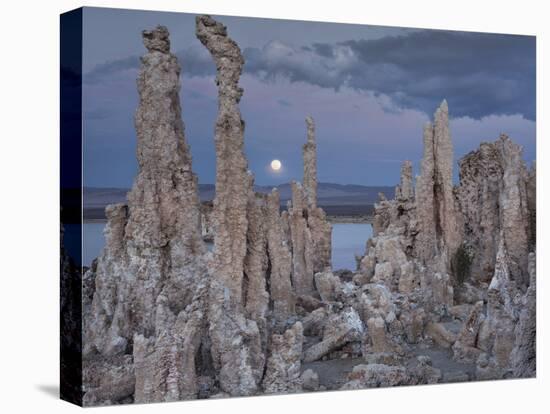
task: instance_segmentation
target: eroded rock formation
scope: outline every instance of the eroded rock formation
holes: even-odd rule
[[[515,144],[505,135],[501,135],[495,143],[482,143],[479,149],[468,154],[460,160],[460,184],[457,190],[458,199],[464,219],[465,244],[472,261],[469,272],[473,283],[489,282],[493,274],[500,237],[504,238],[505,246],[510,257],[511,276],[523,290],[528,285],[527,258],[535,243],[535,197],[534,170],[529,175],[521,156],[521,147]]]
[[[284,323],[290,316],[294,314],[295,306],[295,297],[291,283],[292,258],[287,237],[284,230],[283,223],[280,213],[280,200],[278,191],[275,189],[267,197],[267,244],[270,268],[270,302],[275,321],[278,324]]]
[[[395,196],[396,200],[408,201],[414,199],[414,188],[413,179],[412,164],[409,160],[403,162],[401,170],[400,184],[396,187]]]
[[[315,136],[315,125],[312,116],[306,117],[307,135],[307,141],[303,148],[303,163],[304,171],[303,176],[304,190],[304,194],[308,208],[312,209],[317,206],[317,160],[316,158],[317,154]]]
[[[412,161],[402,163],[400,182],[391,201],[382,196],[375,206],[372,236],[356,271],[333,272],[331,268],[331,226],[317,202],[317,164],[314,120],[306,117],[307,140],[303,148],[303,184],[292,182],[292,200],[282,214],[277,189],[266,195],[255,193],[244,150],[244,125],[238,105],[244,90],[238,85],[244,62],[239,46],[228,35],[227,28],[207,15],[196,18],[196,36],[211,54],[217,68],[218,114],[214,134],[216,153],[216,194],[207,223],[200,223],[207,216],[200,204],[179,104],[180,66],[171,52],[167,29],[162,27],[142,32],[146,52],[138,79],[139,105],[136,115],[139,172],[126,204],[107,207],[106,247],[83,278],[85,404],[144,402],[333,389],[421,384],[472,379],[534,376],[536,368],[535,319],[536,180],[534,167],[529,173],[521,158],[521,148],[504,135],[494,143],[486,143],[460,160],[460,182],[453,186],[453,154],[447,105],[444,101],[424,130],[424,150],[420,174],[414,183]],[[354,361],[353,372],[335,381],[325,378],[318,364],[338,365],[339,360]],[[449,371],[423,353],[427,349],[453,356],[452,365],[464,366],[464,371]],[[203,240],[206,235],[214,241],[214,250],[209,253]]]
[[[519,319],[515,329],[515,341],[511,356],[511,360],[512,370],[514,377],[534,377],[536,373],[536,262],[536,258],[534,253],[530,253],[529,258],[529,270],[530,280],[529,287],[525,295],[521,299],[520,304]]]
[[[444,254],[450,257],[456,250],[460,243],[461,236],[456,209],[452,183],[453,169],[453,148],[449,130],[448,109],[447,102],[445,100],[434,114],[434,122],[426,124],[424,128],[424,153],[421,165],[421,173],[417,180],[416,197],[419,230],[418,241],[418,256],[424,263],[428,263],[436,257]]]
[[[263,382],[263,388],[266,393],[280,393],[297,392],[302,390],[302,382],[300,377],[301,371],[302,346],[303,342],[303,330],[301,322],[297,322],[282,335],[276,334],[273,335],[270,343],[271,353],[267,363],[266,373]]]
[[[308,210],[303,189],[300,183],[294,181],[291,183],[292,193],[292,201],[289,205],[288,212],[292,251],[292,281],[293,287],[297,295],[312,295],[315,291],[313,280],[314,275],[313,264],[313,245],[312,236],[307,224],[307,216]]]
[[[317,206],[317,156],[314,119],[310,116],[306,117],[307,133],[307,142],[303,145],[304,183],[303,189],[305,201],[307,209],[307,221],[311,235],[314,252],[312,262],[313,270],[315,273],[325,270],[331,266],[331,226],[326,219],[326,216],[323,210]]]
[[[288,214],[288,220],[292,250],[292,273],[293,287],[297,295],[316,295],[314,280],[314,275],[319,272],[323,272],[331,268],[331,239],[332,229],[323,210],[317,206],[317,166],[314,121],[312,117],[306,117],[307,141],[303,148],[303,158],[304,168],[303,185],[295,181],[291,182],[292,194],[292,199],[289,203]]]
[[[196,343],[175,348],[164,344],[175,341],[169,338],[192,336],[198,343],[204,333],[201,310],[205,285],[208,279],[205,255],[206,250],[201,238],[199,201],[196,176],[192,173],[190,152],[185,139],[179,99],[180,68],[175,56],[171,54],[167,28],[160,26],[153,30],[143,32],[143,41],[148,53],[142,57],[142,64],[138,81],[139,105],[135,118],[139,172],[128,196],[128,205],[115,205],[107,207],[106,245],[95,266],[86,277],[94,283],[89,313],[85,314],[84,339],[85,404],[117,402],[133,398],[141,402],[179,399],[195,394],[195,386],[187,379],[195,375]],[[142,370],[149,367],[147,380],[143,379]]]
[[[478,377],[482,379],[496,379],[504,377],[510,368],[510,357],[515,341],[515,328],[517,321],[516,285],[511,278],[509,265],[510,259],[506,250],[504,238],[501,236],[495,264],[495,271],[487,292],[487,316],[485,320],[481,337],[483,341],[479,343],[479,347],[485,351],[485,355],[478,360]]]
[[[445,100],[434,115],[434,123],[426,125],[424,131],[424,151],[420,173],[413,192],[411,163],[405,162],[402,167],[400,181],[393,201],[382,197],[375,207],[372,238],[367,242],[367,250],[353,279],[363,290],[359,303],[363,308],[363,320],[367,327],[366,358],[370,361],[395,361],[393,355],[406,354],[412,344],[430,341],[444,348],[452,348],[455,361],[476,365],[476,372],[458,377],[486,379],[535,374],[535,310],[534,263],[528,266],[529,252],[536,247],[535,167],[528,173],[521,156],[521,148],[503,134],[495,143],[482,143],[479,149],[468,154],[459,161],[461,181],[453,187],[453,154],[448,122],[448,108]]]
[[[304,362],[310,362],[315,361],[335,350],[350,342],[361,342],[363,338],[364,326],[358,314],[352,307],[339,313],[328,316],[323,328],[322,341],[310,347],[304,351]]]
[[[213,57],[217,70],[216,82],[218,87],[218,114],[215,130],[216,162],[216,193],[213,212],[214,234],[214,253],[211,284],[209,295],[209,329],[214,367],[218,370],[221,390],[232,395],[247,395],[255,393],[260,382],[265,362],[260,331],[256,320],[247,318],[245,314],[246,302],[262,299],[247,296],[242,287],[252,284],[258,287],[262,285],[260,280],[245,280],[245,263],[247,252],[248,212],[249,198],[253,197],[252,190],[253,179],[247,168],[247,162],[244,152],[244,125],[238,105],[244,90],[238,84],[244,62],[239,46],[228,37],[226,27],[208,16],[201,16],[196,18],[196,31],[197,37]],[[256,200],[252,199],[253,215],[253,224],[259,225],[262,218]],[[262,264],[254,263],[259,257],[254,257],[250,260],[258,267],[250,277],[260,277]],[[252,246],[251,255],[264,254],[254,250],[257,246]],[[260,287],[255,293],[263,296]],[[252,229],[251,237],[259,234]],[[259,240],[252,240],[253,244],[264,242]]]

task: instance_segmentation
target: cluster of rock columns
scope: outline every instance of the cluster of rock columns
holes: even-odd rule
[[[410,384],[439,382],[442,374],[422,357],[412,364],[400,365],[411,346],[438,344],[452,350],[455,360],[476,363],[476,379],[501,378],[507,375],[532,376],[536,372],[535,321],[536,178],[534,166],[529,172],[521,158],[521,148],[503,134],[495,143],[484,143],[459,161],[460,182],[453,186],[453,153],[447,104],[444,100],[424,129],[424,152],[415,187],[412,162],[404,161],[394,200],[381,199],[375,206],[374,233],[356,272],[343,276],[331,269],[331,226],[317,202],[317,149],[313,117],[305,118],[307,139],[303,147],[303,183],[292,182],[292,200],[281,214],[279,193],[257,194],[244,151],[244,123],[238,106],[244,90],[238,85],[245,60],[238,45],[228,36],[226,27],[209,16],[196,17],[196,35],[211,55],[217,68],[218,114],[214,130],[216,154],[216,192],[211,215],[214,249],[210,253],[203,242],[198,186],[184,132],[179,96],[181,67],[171,51],[167,28],[161,26],[142,34],[147,53],[143,56],[138,81],[139,103],[135,118],[139,170],[126,204],[107,206],[106,247],[83,278],[84,348],[84,405],[159,401],[300,391],[319,386],[317,374],[309,369],[302,374],[302,362],[363,356],[366,364],[355,367],[344,389],[375,384]],[[445,325],[450,319],[461,328],[451,333]]]

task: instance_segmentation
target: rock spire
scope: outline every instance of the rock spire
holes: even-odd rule
[[[331,237],[332,229],[323,210],[317,206],[317,181],[316,150],[314,121],[312,117],[306,117],[307,141],[303,148],[303,158],[304,170],[303,185],[295,181],[291,182],[292,198],[288,210],[288,219],[290,231],[292,251],[292,274],[293,288],[298,296],[315,294],[314,275],[319,272],[323,272],[331,267]]]
[[[247,162],[244,152],[244,122],[241,117],[239,104],[243,91],[238,84],[244,62],[239,46],[228,36],[226,27],[209,16],[197,16],[196,21],[196,36],[210,53],[216,65],[217,71],[216,82],[218,89],[218,114],[215,130],[216,168],[216,191],[213,210],[214,240],[214,253],[210,293],[209,314],[211,345],[214,367],[219,373],[218,377],[222,391],[235,395],[249,395],[255,393],[262,375],[266,357],[262,352],[262,341],[257,321],[247,318],[244,312],[246,297],[243,293],[245,262],[247,252],[248,206],[251,195],[253,179],[247,168]]]
[[[317,152],[315,136],[315,128],[314,119],[310,116],[306,117],[307,135],[307,141],[303,148],[303,166],[304,170],[303,177],[303,187],[307,205],[308,208],[316,208],[317,204]]]
[[[426,124],[424,128],[424,153],[421,165],[421,174],[417,181],[416,197],[419,222],[419,243],[418,248],[420,257],[425,261],[431,260],[434,256],[446,253],[447,257],[451,257],[460,244],[461,235],[453,188],[453,148],[449,128],[449,116],[447,102],[444,100],[434,114],[434,122]]]
[[[91,286],[89,310],[85,315],[85,376],[89,375],[84,403],[90,404],[110,400],[121,400],[135,393],[135,399],[142,401],[161,401],[169,399],[179,399],[190,392],[187,379],[194,374],[194,347],[166,349],[163,345],[170,338],[189,334],[199,342],[203,334],[201,316],[189,311],[199,303],[208,277],[204,257],[206,250],[201,237],[199,202],[196,177],[192,171],[190,153],[185,138],[179,98],[180,80],[180,67],[175,56],[171,53],[167,28],[160,26],[142,34],[147,53],[142,57],[138,82],[139,104],[135,117],[139,171],[128,197],[128,205],[112,205],[107,208],[106,247],[86,277]],[[143,373],[139,367],[152,367],[147,373],[148,383],[157,386],[154,394],[138,390],[143,382]],[[190,364],[174,365],[170,362],[174,352],[180,355],[188,353]],[[170,388],[162,386],[170,375],[172,379]]]

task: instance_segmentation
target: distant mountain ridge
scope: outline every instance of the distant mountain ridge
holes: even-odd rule
[[[375,203],[378,199],[378,194],[382,193],[388,198],[393,198],[395,188],[391,186],[365,186],[352,184],[318,183],[318,204],[321,206],[338,206],[371,205]],[[85,187],[83,200],[85,209],[91,209],[104,208],[106,205],[116,203],[126,203],[126,195],[130,189],[120,188],[107,188]],[[286,204],[287,201],[291,199],[291,187],[289,182],[275,186],[263,186],[259,185],[255,186],[255,191],[263,193],[270,193],[274,187],[278,188],[281,199],[281,204]],[[213,200],[215,193],[215,188],[214,184],[199,184],[199,192],[201,201],[208,201]]]

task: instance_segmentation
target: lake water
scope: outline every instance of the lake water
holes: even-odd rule
[[[85,266],[90,266],[91,262],[99,255],[105,243],[103,232],[106,223],[85,223],[82,227],[78,224],[70,223],[63,223],[64,234],[63,241],[65,250],[72,260],[77,266],[81,264]]]
[[[343,269],[356,270],[356,264],[355,255],[365,255],[365,250],[366,242],[372,235],[372,225],[365,223],[336,223],[332,225],[332,266],[333,270]]]
[[[358,223],[337,223],[332,225],[332,262],[334,270],[343,269],[355,270],[356,266],[355,255],[364,255],[366,240],[372,236],[372,227],[370,224]],[[83,265],[89,266],[93,260],[99,255],[105,243],[103,232],[105,223],[84,223],[83,228]]]

